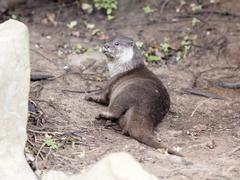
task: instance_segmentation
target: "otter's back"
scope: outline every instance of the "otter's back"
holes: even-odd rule
[[[123,104],[130,107],[135,106],[142,111],[138,113],[140,113],[149,116],[154,119],[162,119],[169,110],[170,106],[170,100],[169,95],[166,89],[160,80],[150,71],[145,67],[143,67],[130,71],[127,73],[119,76],[113,83],[112,92],[111,90],[110,99],[111,99],[110,104],[112,103]]]

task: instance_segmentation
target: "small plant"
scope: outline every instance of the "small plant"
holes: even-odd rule
[[[202,10],[202,5],[198,4],[192,3],[190,6],[193,12],[199,11]]]
[[[149,14],[154,12],[156,10],[153,9],[148,5],[143,8],[145,14]]]
[[[221,0],[210,0],[210,3],[217,3]]]
[[[192,45],[192,40],[188,37],[190,36],[185,35],[187,36],[184,36],[183,40],[181,42],[181,47],[185,48],[183,49],[187,51],[191,49]]]
[[[93,29],[95,26],[95,24],[87,22],[88,21],[84,21],[84,24],[87,29]]]
[[[15,20],[19,20],[18,21],[20,20],[20,16],[19,16],[15,14],[11,14],[11,18]]]
[[[94,0],[94,4],[97,9],[100,10],[102,9],[106,11],[107,16],[108,20],[111,20],[115,17],[112,14],[113,10],[116,10],[117,9],[118,1],[116,0]]]
[[[189,39],[191,38],[187,35],[185,36],[184,36],[183,40],[181,42],[181,47],[183,50],[183,55],[181,56],[185,57],[187,55],[189,51],[192,47],[192,39]]]
[[[73,21],[71,21],[71,22],[67,24],[67,27],[71,29],[77,26],[78,22],[75,20]]]
[[[143,42],[139,41],[135,41],[137,42],[135,44],[138,49],[141,49],[143,46]]]
[[[184,0],[180,0],[180,3],[182,6],[186,4],[186,1]]]
[[[200,24],[200,20],[195,17],[193,17],[192,20],[192,27],[195,27],[199,22]]]
[[[151,55],[145,54],[146,60],[150,62],[157,62],[161,60],[161,58],[160,57],[155,55]]]
[[[54,150],[58,150],[59,146],[56,142],[55,143],[53,139],[50,138],[52,137],[46,137],[45,141],[44,139],[44,144],[48,146],[50,149]]]
[[[82,54],[86,52],[87,50],[88,49],[84,47],[79,43],[77,43],[74,48],[74,51],[78,54]]]
[[[82,48],[81,44],[77,43],[75,46],[75,50],[80,52],[81,51],[83,47]]]
[[[168,55],[170,51],[170,48],[169,39],[165,37],[163,41],[160,45],[160,50],[166,55]]]

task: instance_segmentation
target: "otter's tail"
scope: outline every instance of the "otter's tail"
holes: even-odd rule
[[[164,149],[170,154],[171,154],[182,157],[184,156],[180,153],[164,145],[158,141],[154,135],[153,130],[151,123],[149,123],[149,120],[145,119],[142,117],[138,117],[139,115],[139,113],[135,111],[135,109],[136,108],[132,107],[126,113],[120,120],[120,126],[132,137],[140,142],[145,144],[151,147],[158,149]]]
[[[164,149],[170,154],[182,157],[184,156],[180,153],[164,145],[158,141],[157,140],[155,136],[154,137],[153,133],[148,131],[149,132],[144,131],[140,132],[137,131],[140,129],[131,129],[131,132],[130,130],[129,135],[140,142],[145,144],[151,147],[158,149]]]

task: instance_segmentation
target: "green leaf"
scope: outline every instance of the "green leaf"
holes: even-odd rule
[[[194,12],[202,10],[202,5],[198,5],[194,3],[193,3],[189,6],[191,6],[193,12]]]
[[[199,22],[200,24],[200,20],[195,17],[193,17],[192,20],[192,27],[195,27]]]
[[[144,43],[140,41],[136,41],[135,45],[136,45],[138,49],[141,49],[142,48]]]
[[[82,49],[81,43],[80,45],[79,43],[75,45],[75,49],[79,50]]]
[[[11,14],[11,18],[16,20],[20,20],[20,17],[19,16],[15,14]]]
[[[59,145],[53,141],[54,140],[50,138],[46,138],[44,141],[44,142],[49,148],[53,150],[57,150],[59,147]]]
[[[165,37],[163,41],[160,45],[160,49],[163,53],[168,54],[170,49],[169,39]]]
[[[93,29],[95,26],[96,25],[92,23],[88,23],[87,21],[84,21],[84,23],[87,29]]]
[[[181,46],[186,50],[189,50],[190,49],[192,45],[192,40],[188,37],[190,36],[184,36],[184,38],[181,42]]]
[[[162,59],[158,56],[153,55],[149,55],[146,57],[147,61],[154,62],[160,61]]]
[[[78,23],[75,19],[74,21],[72,21],[66,25],[68,26],[66,27],[69,27],[71,29],[75,27],[75,25],[76,27]]]
[[[153,9],[148,5],[143,8],[143,9],[146,15],[147,14],[152,13],[156,10]]]
[[[109,21],[115,18],[113,17],[115,16],[110,15],[108,15],[107,18]]]

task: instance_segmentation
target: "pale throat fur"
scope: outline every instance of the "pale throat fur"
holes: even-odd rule
[[[137,60],[133,59],[136,58],[135,55],[135,49],[132,47],[127,47],[129,48],[124,48],[124,50],[116,57],[112,60],[108,61],[107,65],[109,70],[110,77],[112,77],[119,74],[130,71],[130,70],[134,69],[140,65],[145,63],[141,62],[138,61],[140,60],[135,59]]]

